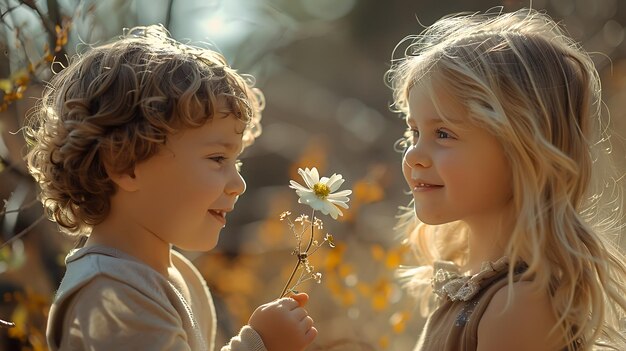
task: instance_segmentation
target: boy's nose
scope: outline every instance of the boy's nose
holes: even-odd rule
[[[246,183],[245,181],[239,172],[235,171],[229,182],[226,187],[225,192],[230,195],[238,196],[244,193],[246,189]]]

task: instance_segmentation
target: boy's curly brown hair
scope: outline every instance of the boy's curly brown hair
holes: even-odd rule
[[[106,218],[110,209],[110,199],[117,189],[106,171],[131,173],[136,164],[146,160],[157,153],[169,135],[182,129],[199,127],[215,116],[217,100],[226,101],[235,116],[248,124],[243,136],[243,146],[249,146],[260,133],[260,121],[264,95],[254,85],[252,77],[241,75],[228,66],[223,56],[215,51],[180,43],[171,38],[164,27],[155,25],[130,29],[116,41],[94,48],[73,58],[69,65],[52,78],[38,106],[30,116],[29,126],[25,128],[30,147],[27,157],[29,170],[41,187],[41,200],[50,219],[57,222],[63,232],[70,234],[88,234],[93,226]]]

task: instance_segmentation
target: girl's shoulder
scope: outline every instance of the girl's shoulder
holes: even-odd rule
[[[537,291],[530,281],[521,280],[512,283],[512,285],[506,284],[495,292],[482,316],[478,325],[478,349],[487,351],[492,350],[555,350],[554,345],[562,341],[564,337],[557,331],[551,332],[557,321],[549,294],[543,291]]]

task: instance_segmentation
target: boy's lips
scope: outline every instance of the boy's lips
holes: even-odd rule
[[[224,225],[226,224],[226,214],[232,210],[233,209],[211,209],[207,211],[221,223]]]

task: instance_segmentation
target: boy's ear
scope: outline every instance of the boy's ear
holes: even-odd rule
[[[121,190],[128,192],[133,192],[139,190],[139,185],[133,169],[125,172],[118,172],[114,171],[107,165],[105,165],[106,172],[109,177],[117,186]]]

